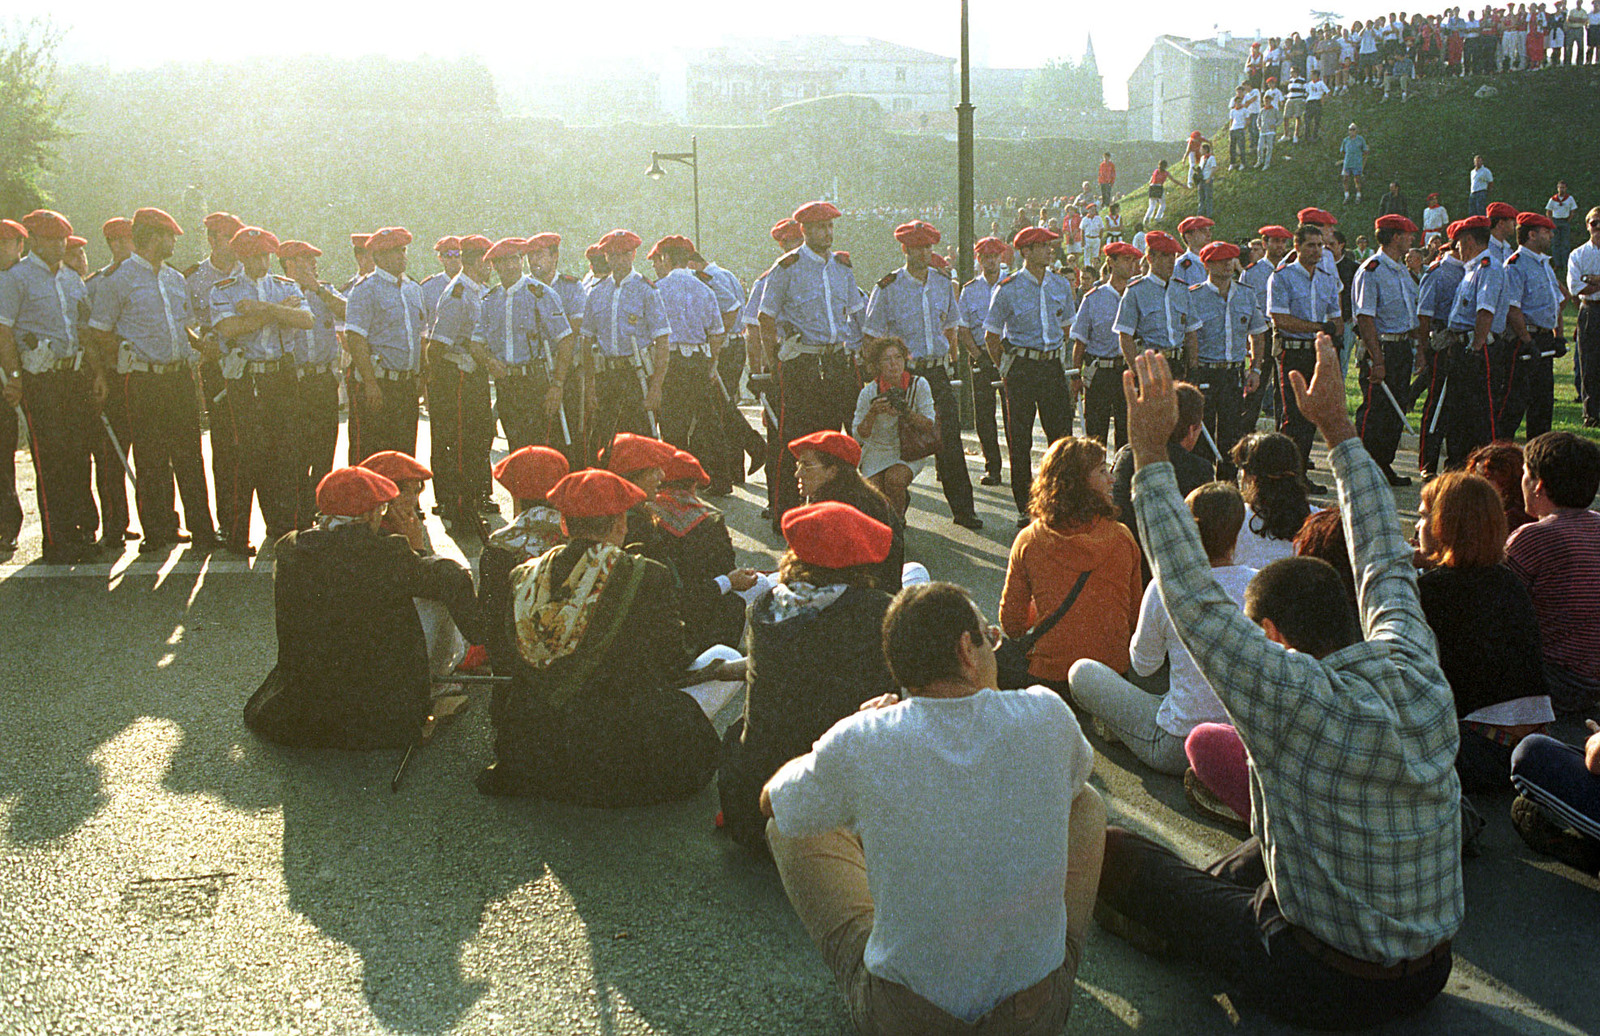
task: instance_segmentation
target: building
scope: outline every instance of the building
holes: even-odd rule
[[[1248,41],[1236,41],[1223,34],[1214,39],[1194,40],[1170,35],[1159,36],[1128,80],[1127,134],[1130,140],[1181,141],[1197,129],[1210,136],[1223,121],[1235,88],[1241,82],[1249,48]]]
[[[868,37],[807,36],[781,40],[749,40],[700,52],[690,59],[687,70],[686,119],[695,124],[760,124],[769,110],[794,102],[841,94],[870,97],[888,113],[891,128],[905,130],[942,129],[945,121],[953,122],[955,98],[955,59]]]

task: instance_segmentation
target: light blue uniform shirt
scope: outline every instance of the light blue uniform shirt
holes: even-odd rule
[[[248,299],[270,304],[288,304],[309,312],[301,287],[289,278],[268,273],[256,281],[242,274],[237,278],[223,280],[214,285],[211,293],[210,310],[213,323],[241,315],[236,308],[241,301]],[[285,339],[282,328],[276,322],[268,322],[253,332],[220,341],[224,352],[238,353],[250,362],[268,362],[280,359],[293,348]]]
[[[511,366],[520,366],[533,362],[548,363],[553,370],[558,345],[572,336],[571,325],[562,306],[558,293],[530,275],[526,275],[508,289],[502,284],[495,284],[482,299],[476,325],[471,334],[472,340],[482,344],[490,355]]]
[[[825,346],[846,341],[848,317],[864,308],[862,296],[850,266],[834,252],[822,257],[804,244],[778,261],[768,272],[759,312],[796,328],[802,347]]]
[[[1314,272],[1309,272],[1299,261],[1282,264],[1268,280],[1267,314],[1284,314],[1317,324],[1336,319],[1341,315],[1340,294],[1340,283],[1336,274],[1327,274],[1320,265]],[[1298,332],[1290,337],[1312,337]]]
[[[1478,311],[1490,311],[1493,315],[1490,333],[1495,336],[1504,333],[1508,308],[1505,296],[1505,280],[1502,267],[1485,251],[1469,263],[1459,286],[1450,312],[1448,325],[1450,330],[1470,333],[1474,330]]]
[[[1085,296],[1072,323],[1070,333],[1072,340],[1085,343],[1085,355],[1098,359],[1121,358],[1120,339],[1114,327],[1121,303],[1121,294],[1109,283],[1102,283],[1089,291]]]
[[[220,281],[231,277],[236,278],[243,275],[242,263],[236,262],[229,272],[218,269],[209,257],[201,263],[185,278],[189,295],[191,312],[202,334],[208,334],[215,321],[210,312],[211,289]]]
[[[1491,235],[1487,247],[1487,254],[1491,256],[1499,266],[1503,267],[1506,261],[1517,247],[1510,237],[1503,241]]]
[[[1274,265],[1268,258],[1262,258],[1244,269],[1238,277],[1239,282],[1250,288],[1256,293],[1258,302],[1265,314],[1267,306],[1267,291],[1271,276],[1275,269]]]
[[[454,279],[441,270],[420,281],[425,316],[431,326],[437,317],[439,302],[447,288],[453,283]],[[429,331],[429,337],[434,337]]]
[[[479,320],[480,305],[488,290],[487,286],[475,280],[464,270],[451,280],[438,296],[431,313],[431,328],[429,337],[450,347],[450,353],[458,358],[467,353],[467,343],[471,339]],[[422,289],[428,290],[425,282]]]
[[[613,277],[606,277],[592,285],[586,298],[581,332],[583,340],[598,343],[601,356],[615,358],[626,357],[649,350],[656,338],[668,335],[670,330],[659,292],[637,272],[630,272],[619,285]]]
[[[1520,246],[1504,267],[1507,304],[1519,308],[1528,324],[1546,330],[1554,329],[1558,320],[1559,307],[1562,296],[1549,257]]]
[[[758,325],[760,309],[764,294],[764,290],[769,271],[765,271],[753,281],[745,304],[743,308],[741,319],[743,326],[750,327]]]
[[[700,353],[709,354],[709,338],[724,334],[719,300],[713,288],[688,268],[676,268],[655,283],[669,327],[669,346],[685,355]]]
[[[91,311],[90,327],[109,332],[128,343],[136,358],[149,364],[166,364],[186,360],[196,354],[189,344],[186,328],[194,321],[188,289],[182,274],[164,263],[158,269],[136,253],[106,277],[96,292]]]
[[[907,344],[909,362],[944,361],[950,352],[950,340],[946,333],[961,325],[961,316],[951,278],[941,270],[929,268],[920,282],[904,266],[879,281],[872,291],[865,308],[864,334],[876,338],[899,337]]]
[[[1264,333],[1268,324],[1253,291],[1236,283],[1231,286],[1225,300],[1218,288],[1208,280],[1189,289],[1189,301],[1184,318],[1185,332],[1195,332],[1197,340],[1197,359],[1209,363],[1238,363],[1249,359],[1249,335]]]
[[[346,330],[363,336],[369,345],[375,366],[388,371],[417,372],[421,369],[422,337],[426,328],[420,284],[408,278],[398,278],[380,268],[356,283],[349,293],[345,323]]]
[[[87,298],[87,289],[76,273],[63,266],[53,271],[33,252],[0,275],[0,324],[11,329],[18,340],[16,344],[19,354],[24,350],[22,335],[32,335],[42,343],[46,342],[54,360],[70,359],[80,351],[77,329],[80,303]]]
[[[984,335],[984,331],[994,291],[1004,274],[998,275],[992,284],[980,274],[961,288],[959,302],[964,326],[968,327],[981,346]]]
[[[1431,266],[1424,272],[1418,291],[1418,316],[1429,316],[1437,329],[1448,317],[1454,301],[1455,294],[1465,272],[1465,267],[1461,260],[1452,254],[1446,254],[1442,259]]]
[[[858,308],[847,317],[845,329],[844,344],[846,351],[852,354],[859,354],[865,338],[864,324],[865,306],[868,295],[857,286],[856,291],[861,308]]]
[[[1063,277],[1046,270],[1042,284],[1025,265],[1016,273],[1002,279],[994,291],[984,331],[1000,334],[1012,347],[1045,350],[1059,349],[1065,343],[1066,331],[1077,309],[1070,284]]]
[[[340,356],[340,345],[336,333],[338,319],[319,294],[313,293],[306,298],[313,317],[313,327],[308,330],[284,330],[285,343],[292,351],[293,358],[297,364],[337,364]],[[339,295],[328,282],[322,282],[325,289],[334,294]]]
[[[720,313],[725,314],[741,310],[746,301],[744,289],[737,276],[714,262],[707,262],[703,272],[712,278],[711,286],[717,294]]]
[[[1128,334],[1138,340],[1140,349],[1169,350],[1181,347],[1182,312],[1187,300],[1177,297],[1187,289],[1176,280],[1164,281],[1152,273],[1132,279],[1121,297],[1113,328],[1118,334]]]
[[[1352,313],[1357,316],[1364,315],[1373,317],[1378,335],[1400,335],[1412,331],[1417,325],[1418,287],[1406,267],[1380,251],[1361,264],[1353,279],[1351,291]]]
[[[552,283],[545,285],[554,289],[561,302],[563,310],[569,320],[569,326],[572,321],[581,321],[588,289],[575,277],[569,274],[558,273]]]
[[[1185,288],[1204,282],[1208,276],[1205,264],[1193,250],[1187,250],[1175,261],[1173,273],[1171,280],[1175,281]]]

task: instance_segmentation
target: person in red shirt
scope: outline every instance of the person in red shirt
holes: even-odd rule
[[[1112,201],[1112,191],[1116,178],[1116,167],[1112,161],[1110,152],[1105,152],[1102,161],[1099,165],[1097,178],[1101,199],[1101,207],[1109,207]]]

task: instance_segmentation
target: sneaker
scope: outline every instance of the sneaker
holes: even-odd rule
[[[1358,190],[1355,195],[1355,201],[1359,203],[1362,199],[1362,194]]]
[[[1511,817],[1513,825],[1528,846],[1540,854],[1553,857],[1586,874],[1594,875],[1600,870],[1600,843],[1571,830],[1566,829],[1550,818],[1531,800],[1519,794],[1511,804]]]
[[[1200,779],[1192,767],[1186,770],[1183,779],[1185,796],[1193,809],[1203,817],[1217,821],[1234,828],[1249,831],[1248,820],[1239,816],[1235,811],[1220,800]]]
[[[1343,196],[1344,203],[1349,203],[1351,200],[1351,196],[1349,192],[1345,192]]]

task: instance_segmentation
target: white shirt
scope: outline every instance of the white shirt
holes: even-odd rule
[[[1170,657],[1169,690],[1158,707],[1156,722],[1161,729],[1177,737],[1186,737],[1200,722],[1232,723],[1219,699],[1176,633],[1159,593],[1156,583],[1152,581],[1143,598],[1139,620],[1130,645],[1131,666],[1142,676],[1151,676]],[[1242,609],[1246,588],[1257,570],[1237,564],[1211,569],[1225,591]]]
[[[1472,168],[1470,175],[1470,192],[1486,191],[1495,178],[1489,168],[1485,164],[1484,166]]]
[[[1446,207],[1442,205],[1425,207],[1423,211],[1423,220],[1422,227],[1424,231],[1444,230],[1449,222],[1449,216]]]
[[[1548,200],[1545,209],[1552,219],[1561,219],[1570,218],[1577,208],[1578,204],[1574,196],[1569,194],[1564,200],[1553,196]]]
[[[1328,94],[1330,89],[1326,83],[1319,79],[1312,79],[1307,82],[1306,87],[1308,101],[1320,101]]]
[[[1238,535],[1234,556],[1235,564],[1259,570],[1273,561],[1294,556],[1294,541],[1273,538],[1255,530],[1261,526],[1252,508],[1247,504],[1245,508],[1245,516]],[[1308,507],[1308,515],[1314,509]]]
[[[1217,164],[1217,160],[1214,154],[1203,157],[1197,166],[1201,181],[1208,181],[1212,180]]]
[[[1251,112],[1247,102],[1236,106],[1231,106],[1229,110],[1230,130],[1242,130],[1247,128],[1249,116]]]
[[[1021,691],[984,690],[967,697],[944,699],[913,697],[893,706],[856,713],[837,722],[808,753],[785,764],[770,782],[772,808],[778,832],[789,837],[812,836],[842,827],[861,837],[875,918],[863,960],[870,973],[905,986],[957,1018],[973,1022],[1006,998],[1038,982],[1063,963],[1066,943],[1065,887],[1070,806],[1092,769],[1093,752],[1071,711],[1053,691],[1036,687]]]
[[[1589,286],[1584,283],[1585,276],[1600,277],[1600,249],[1590,241],[1586,241],[1569,253],[1567,260],[1567,283],[1569,292],[1575,296],[1579,295],[1580,291]],[[1582,297],[1592,302],[1600,302],[1600,291]]]

